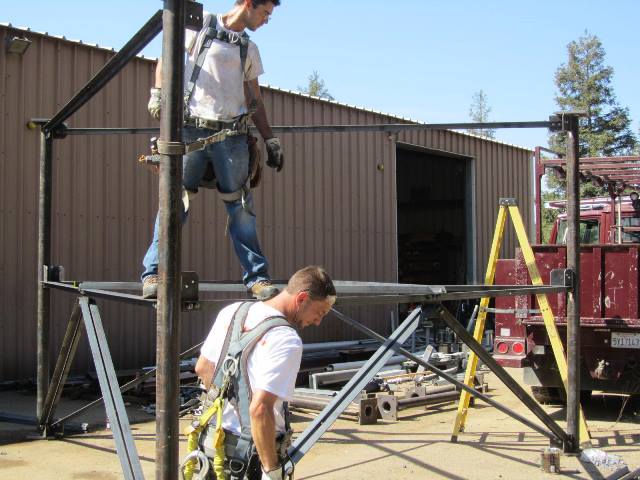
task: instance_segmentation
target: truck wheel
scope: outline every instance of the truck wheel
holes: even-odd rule
[[[566,403],[565,402],[560,388],[556,387],[551,387],[531,386],[531,390],[534,398],[538,403],[543,404],[561,405]]]

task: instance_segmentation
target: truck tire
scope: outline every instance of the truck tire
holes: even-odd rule
[[[531,386],[531,390],[534,398],[537,402],[541,404],[562,405],[566,403],[563,396],[563,393],[560,388],[556,387]]]

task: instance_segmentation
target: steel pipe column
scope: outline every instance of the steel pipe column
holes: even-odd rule
[[[49,343],[50,321],[50,291],[41,283],[47,279],[45,268],[50,267],[51,253],[51,226],[52,204],[52,149],[53,139],[51,134],[42,132],[41,139],[39,185],[38,238],[38,264],[37,313],[37,396],[36,417],[41,419],[49,384]]]
[[[156,384],[157,421],[156,426],[156,478],[165,480],[176,479],[179,465],[179,361],[181,298],[180,286],[181,258],[181,218],[182,156],[178,154],[162,155],[159,184],[159,274],[157,316],[157,340],[156,351],[158,372]],[[182,142],[183,111],[184,41],[185,0],[165,0],[163,16],[162,93],[162,112],[160,126],[160,138],[166,142]]]
[[[580,384],[580,302],[579,292],[580,282],[579,240],[580,228],[580,213],[579,204],[580,200],[579,185],[579,116],[575,114],[566,114],[567,124],[566,190],[567,194],[567,268],[574,272],[573,291],[568,292],[567,301],[567,355],[568,375],[567,408],[566,418],[567,422],[567,433],[571,441],[566,450],[572,452],[578,451],[579,445],[579,414]]]

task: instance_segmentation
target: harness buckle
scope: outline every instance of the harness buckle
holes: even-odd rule
[[[240,475],[244,473],[246,467],[246,463],[240,460],[236,459],[230,459],[228,463],[230,472],[236,476]]]
[[[238,370],[238,359],[228,356],[224,360],[222,366],[222,371],[225,376],[235,376]]]

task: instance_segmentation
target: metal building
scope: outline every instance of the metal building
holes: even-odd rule
[[[335,279],[346,280],[453,284],[482,281],[500,197],[518,197],[525,220],[531,218],[531,150],[458,133],[439,130],[406,132],[390,135],[379,133],[290,133],[282,135],[286,166],[280,174],[266,168],[262,186],[254,192],[262,246],[270,261],[273,278],[285,278],[299,267],[311,263],[323,264]],[[29,118],[52,116],[113,54],[113,50],[0,24],[0,46],[13,37],[27,37],[32,43],[22,55],[0,48],[0,345],[0,380],[34,377],[36,361],[36,268],[39,131],[28,127]],[[157,177],[136,164],[136,157],[148,149],[148,137],[120,136],[76,136],[54,141],[53,263],[64,266],[66,280],[135,281],[140,275],[142,257],[150,241],[157,204]],[[197,271],[202,280],[239,280],[241,271],[225,234],[226,214],[214,191],[199,193],[184,234],[183,269]],[[73,127],[132,127],[155,126],[145,109],[156,61],[138,57],[69,122]],[[265,86],[263,93],[272,125],[407,123],[406,119]],[[122,369],[154,364],[156,318],[146,309],[107,303],[100,305],[116,368]],[[52,351],[57,351],[73,298],[57,291],[53,296]],[[200,314],[188,314],[183,321],[183,345],[200,342],[213,320]],[[304,341],[349,339],[356,334],[329,320],[320,327],[303,332]],[[389,309],[361,309],[370,326],[385,334],[389,327]],[[89,356],[80,347],[75,371],[91,369]],[[508,234],[503,251],[513,252],[515,238]]]

